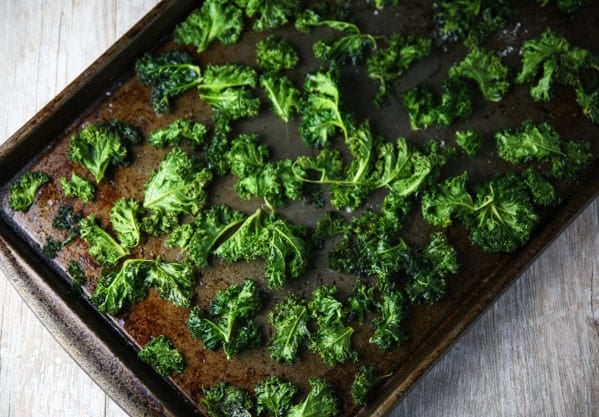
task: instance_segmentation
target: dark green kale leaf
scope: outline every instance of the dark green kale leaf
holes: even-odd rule
[[[172,111],[172,100],[187,91],[196,87],[201,81],[201,71],[199,66],[194,64],[193,59],[190,55],[185,52],[177,50],[170,50],[157,55],[145,54],[135,62],[135,72],[140,82],[151,87],[150,102],[154,110],[158,113],[167,113]]]
[[[243,11],[232,2],[225,0],[205,0],[200,8],[194,10],[183,22],[179,23],[175,29],[175,42],[179,44],[192,45],[196,47],[198,52],[202,52],[207,49],[213,42],[218,40],[224,45],[230,45],[237,42],[244,28],[243,15]]]
[[[149,364],[158,373],[163,377],[167,377],[172,373],[181,373],[184,368],[184,360],[182,355],[178,350],[174,348],[170,339],[163,335],[152,338],[138,353],[138,358]]]
[[[123,197],[116,201],[110,211],[109,215],[113,230],[114,230],[122,247],[127,249],[135,247],[139,245],[141,240],[141,218],[143,215],[143,209],[141,203],[135,199]]]
[[[45,184],[51,181],[49,175],[42,171],[34,171],[32,172],[26,172],[10,185],[9,194],[9,207],[16,211],[26,211],[33,203],[40,188]]]
[[[143,207],[153,211],[162,210],[169,212],[181,213],[193,215],[197,214],[204,205],[207,197],[205,188],[212,179],[212,173],[201,166],[194,158],[190,157],[180,148],[174,147],[165,157],[158,168],[150,177],[144,187],[144,198]]]
[[[207,312],[202,311],[199,307],[194,308],[190,313],[187,324],[189,329],[194,337],[200,339],[209,350],[216,350],[222,347],[227,359],[244,350],[259,346],[263,342],[259,324],[252,319],[262,306],[262,296],[261,291],[256,282],[247,278],[242,285],[232,285],[222,291],[218,291],[215,298],[211,302]]]
[[[89,181],[73,172],[69,181],[64,177],[60,177],[60,182],[65,196],[78,198],[87,203],[92,202],[95,198],[95,193],[96,191],[94,185]]]
[[[252,397],[245,391],[226,382],[221,382],[208,389],[204,389],[204,397],[200,401],[201,405],[205,408],[211,417],[251,417],[255,416],[254,410],[255,406]]]
[[[287,417],[288,411],[293,405],[292,401],[297,392],[297,387],[290,383],[282,380],[274,375],[256,384],[254,391],[256,396],[257,409],[258,415],[265,411],[270,415],[274,417]]]
[[[269,314],[269,321],[274,329],[274,333],[269,342],[269,348],[270,356],[276,361],[280,363],[293,363],[297,361],[300,349],[307,344],[310,337],[310,332],[308,328],[308,323],[310,316],[306,301],[291,294],[287,296],[279,303],[275,307]]]
[[[192,147],[196,148],[203,144],[209,129],[203,124],[189,120],[179,119],[173,122],[166,127],[151,132],[148,137],[148,140],[151,145],[156,147],[173,146],[178,146],[181,142],[184,139],[188,141]]]

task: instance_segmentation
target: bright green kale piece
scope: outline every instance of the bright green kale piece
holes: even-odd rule
[[[578,87],[576,90],[576,98],[577,102],[580,106],[584,115],[590,119],[593,123],[598,124],[599,122],[599,88],[592,91],[586,92],[583,87]]]
[[[187,262],[165,262],[157,258],[150,266],[147,271],[145,279],[145,285],[156,288],[159,295],[173,304],[178,307],[186,308],[190,306],[194,294],[195,282],[196,284],[194,270],[191,264]]]
[[[354,329],[344,323],[347,316],[347,311],[343,304],[336,298],[337,294],[337,287],[330,285],[323,285],[312,292],[312,299],[309,303],[309,308],[313,316],[316,320],[317,328],[310,341],[310,349],[319,355],[325,363],[331,366],[342,363],[357,361],[357,353],[352,346],[351,339]]]
[[[142,231],[152,236],[160,236],[171,232],[175,227],[179,225],[179,216],[177,212],[169,211],[162,209],[157,209],[152,211],[142,218],[140,227]]]
[[[352,287],[352,289],[347,301],[349,316],[352,319],[357,320],[360,324],[364,324],[368,312],[372,311],[376,307],[375,298],[375,287],[371,286],[365,280],[359,279]]]
[[[463,78],[470,79],[476,82],[484,98],[490,101],[496,102],[501,100],[505,96],[510,85],[508,78],[508,69],[501,61],[501,60],[493,51],[484,49],[479,47],[474,47],[466,56],[462,61],[456,64],[449,69],[449,78]]]
[[[267,31],[276,29],[287,24],[290,19],[296,16],[302,9],[301,1],[297,0],[236,0],[236,4],[245,9],[245,14],[250,18],[254,18],[252,28],[257,31]]]
[[[135,72],[140,82],[145,85],[151,87],[150,96],[150,103],[156,113],[167,113],[173,110],[172,100],[185,92],[198,86],[201,81],[201,71],[199,66],[193,63],[193,59],[190,55],[183,51],[177,50],[170,50],[157,55],[152,55],[147,53],[137,60],[135,64]]]
[[[141,259],[127,259],[119,269],[107,269],[103,270],[95,289],[91,297],[91,301],[95,304],[102,313],[113,315],[118,314],[130,305],[137,302],[141,301],[146,295],[145,277],[147,268],[152,261]]]
[[[529,166],[522,174],[530,192],[534,203],[541,206],[554,206],[560,203],[560,199],[554,187],[540,172]]]
[[[206,163],[209,169],[217,175],[222,176],[226,175],[229,171],[228,161],[222,156],[229,150],[230,142],[225,131],[216,131],[208,143],[204,150],[204,155]]]
[[[10,185],[8,202],[10,208],[16,211],[27,211],[34,201],[39,190],[44,184],[49,183],[51,179],[48,174],[42,171],[29,171],[22,175]]]
[[[347,233],[350,227],[348,222],[338,211],[328,211],[317,223],[311,237],[311,241],[312,247],[319,249],[323,249],[326,242],[330,239],[338,235]]]
[[[406,35],[399,33],[395,33],[386,38],[386,45],[373,51],[366,63],[367,76],[374,81],[378,87],[375,99],[375,104],[380,107],[392,92],[393,87],[396,81],[405,74],[408,69],[416,62],[424,58],[430,54],[432,41],[428,38]]]
[[[380,379],[377,375],[375,368],[371,366],[362,366],[355,375],[351,387],[350,392],[353,403],[357,405],[367,405],[374,390],[378,384]]]
[[[265,277],[269,288],[282,288],[290,278],[296,278],[302,274],[307,266],[309,251],[304,239],[307,233],[305,227],[298,225],[294,225],[274,214],[266,214],[260,208],[242,223],[238,229],[234,232],[214,250],[215,254],[228,263],[246,260],[265,259]]]
[[[551,86],[557,84],[561,84],[576,89],[581,88],[581,72],[586,69],[599,70],[599,61],[588,50],[572,46],[566,38],[549,28],[541,36],[525,41],[522,47],[522,68],[515,81],[520,84],[531,83],[530,94],[535,101],[549,101],[551,97]]]
[[[258,414],[265,412],[269,415],[275,417],[287,417],[288,411],[293,405],[293,399],[298,390],[296,386],[275,376],[270,377],[257,383],[254,389],[256,400]]]
[[[269,314],[269,322],[275,330],[269,342],[269,349],[270,355],[277,363],[293,363],[297,361],[299,354],[301,348],[308,343],[311,334],[308,325],[310,314],[306,303],[303,299],[293,295],[288,295],[279,303],[275,307]]]
[[[406,315],[407,307],[404,297],[400,291],[395,290],[386,292],[382,295],[382,299],[378,304],[378,309],[381,315],[372,321],[375,331],[369,340],[372,343],[377,345],[381,350],[386,351],[403,343],[407,339],[405,331],[401,325]],[[430,299],[436,301],[437,294],[442,295],[445,291],[444,279],[443,284]]]
[[[143,215],[143,209],[141,203],[135,199],[123,197],[115,202],[110,211],[109,215],[112,227],[122,247],[127,249],[135,247],[139,245],[141,238],[141,218]]]
[[[416,130],[425,129],[433,125],[444,127],[451,125],[456,119],[462,119],[470,115],[472,110],[472,102],[466,86],[464,82],[455,78],[449,78],[441,83],[441,95],[439,104],[436,102],[434,93],[428,85],[422,83],[401,93],[402,103],[404,108],[408,114],[410,121],[411,129]]]
[[[226,382],[221,382],[208,389],[204,389],[204,397],[199,401],[211,417],[251,417],[255,416],[255,404],[250,394],[245,391]]]
[[[65,196],[70,197],[78,198],[87,203],[92,202],[95,198],[95,193],[96,191],[94,185],[89,181],[73,172],[69,181],[64,177],[60,177],[60,182]]]
[[[340,37],[332,39],[321,39],[315,42],[313,46],[313,53],[316,58],[326,63],[337,65],[342,65],[348,63],[356,65],[363,61],[367,53],[377,48],[377,37],[366,33],[361,32],[358,26],[349,22],[329,22],[323,19],[319,23],[312,26],[327,26],[338,30],[342,33]]]
[[[181,353],[173,346],[172,341],[162,334],[153,338],[138,352],[138,358],[147,363],[159,374],[164,377],[168,377],[171,373],[179,373],[183,372],[184,366],[184,359]]]
[[[168,212],[182,213],[192,215],[197,214],[204,205],[207,197],[205,188],[212,179],[212,173],[207,169],[202,167],[194,158],[190,157],[180,148],[175,147],[165,156],[163,160],[147,181],[144,187],[144,199],[143,204],[144,208],[154,211],[161,210]]]
[[[302,104],[301,90],[297,89],[288,77],[278,75],[268,74],[260,77],[260,85],[265,92],[267,97],[271,104],[272,111],[286,123],[292,118],[300,112]]]
[[[228,360],[234,355],[247,349],[258,346],[263,342],[259,324],[252,319],[262,306],[262,296],[261,291],[256,282],[250,279],[246,279],[243,284],[230,286],[222,291],[218,291],[215,298],[211,302],[207,312],[202,311],[199,307],[194,308],[190,313],[187,324],[189,329],[194,337],[200,339],[209,350],[216,350],[222,347]]]
[[[424,219],[429,223],[439,226],[446,226],[450,224],[452,217],[460,219],[470,233],[471,242],[487,252],[513,252],[529,240],[531,234],[538,221],[538,216],[534,211],[528,187],[521,177],[516,174],[510,173],[497,176],[486,182],[479,184],[474,198],[466,189],[467,172],[457,177],[451,177],[426,192],[422,200],[422,211]]]
[[[495,137],[498,154],[502,159],[514,164],[524,163],[530,161],[546,161],[551,163],[550,175],[566,182],[572,182],[579,176],[582,171],[588,167],[593,158],[588,141],[562,140],[556,130],[547,122],[535,123],[526,119],[518,129],[496,131]]]
[[[122,258],[129,254],[128,250],[120,245],[114,238],[99,225],[94,214],[90,214],[79,223],[80,229],[80,236],[88,245],[88,253],[95,261],[104,266],[110,266],[114,265]]]
[[[400,2],[400,0],[374,0],[373,3],[376,9],[382,9],[387,6],[397,6]]]
[[[311,390],[302,402],[291,407],[286,417],[334,417],[339,415],[339,406],[337,397],[333,387],[329,382],[322,378],[311,378],[309,382]]]
[[[271,34],[267,37],[256,44],[256,63],[260,69],[268,73],[275,73],[284,70],[290,70],[296,68],[299,62],[299,56],[297,51],[289,41],[283,38]]]
[[[306,145],[321,148],[327,147],[338,133],[342,133],[345,141],[351,129],[352,121],[350,115],[342,110],[342,106],[337,71],[331,69],[327,70],[321,70],[307,75],[304,82],[305,102],[303,106],[299,132]]]
[[[453,223],[453,219],[461,215],[462,210],[472,210],[474,206],[474,202],[472,197],[466,188],[466,183],[468,179],[468,173],[465,172],[460,175],[454,176],[446,179],[443,183],[437,184],[425,193],[422,197],[421,203],[422,215],[425,221],[432,225],[440,227],[448,227]]]
[[[426,303],[431,304],[437,302],[446,292],[446,276],[457,273],[459,266],[457,260],[457,254],[454,248],[450,243],[445,234],[438,232],[431,235],[427,244],[424,248],[412,252],[412,257],[409,261],[404,263],[403,267],[409,277],[406,287],[406,292],[410,301],[414,303]],[[399,307],[394,311],[392,309],[388,314],[396,313],[400,316],[401,312]],[[386,300],[384,299],[382,309],[393,307],[393,304],[385,305]],[[397,305],[400,306],[400,300],[395,300],[391,298],[390,303],[397,301]],[[404,336],[398,333],[398,341],[401,341]],[[383,317],[387,314],[383,310]]]
[[[167,240],[167,245],[173,247],[180,247],[197,266],[204,267],[209,265],[209,257],[213,250],[229,231],[242,223],[248,217],[243,213],[232,209],[225,205],[213,205],[206,210],[200,212],[196,217],[192,223],[187,223],[176,227]]]
[[[129,124],[121,121],[111,120],[113,121],[102,121],[88,125],[78,131],[71,137],[67,157],[71,161],[79,163],[89,170],[98,184],[102,181],[109,166],[118,166],[127,165],[127,145],[139,143],[142,138],[141,133],[136,128]]]
[[[479,131],[472,129],[468,129],[466,130],[460,130],[455,132],[455,139],[456,143],[462,150],[467,156],[472,157],[476,156],[480,151],[482,147],[483,141],[483,136]]]
[[[416,193],[434,168],[435,162],[427,155],[409,148],[405,139],[400,138],[394,143],[382,142],[381,138],[373,136],[368,123],[365,122],[350,132],[346,143],[353,158],[347,167],[345,167],[338,152],[325,149],[315,157],[298,157],[293,166],[293,172],[297,179],[303,182],[329,185],[331,194],[331,202],[336,209],[356,210],[373,191],[383,188],[390,189],[396,198],[404,198]]]
[[[213,111],[212,117],[216,125],[217,130],[229,131],[231,122],[243,118],[249,118],[257,115],[260,107],[260,100],[252,94],[252,89],[257,86],[258,76],[252,68],[239,64],[224,64],[220,65],[208,64],[205,69],[201,83],[198,87],[200,99],[209,104]]]
[[[471,47],[482,44],[492,33],[505,26],[511,15],[511,8],[508,0],[438,0],[433,3],[433,15],[438,36],[441,41],[452,42],[462,41],[467,47]]]
[[[157,147],[174,146],[178,146],[184,138],[190,145],[195,148],[203,145],[208,132],[208,128],[204,124],[184,119],[177,119],[166,127],[151,132],[148,137],[148,142],[153,146]]]
[[[269,151],[265,145],[260,143],[258,135],[246,133],[240,135],[232,141],[230,148],[224,156],[231,171],[238,179],[234,187],[238,195],[246,200],[255,197],[263,197],[269,206],[280,207],[284,204],[285,198],[293,200],[298,199],[302,196],[302,183],[292,174],[292,160],[268,161]]]
[[[200,8],[194,10],[183,22],[179,23],[175,29],[175,42],[179,44],[196,46],[198,52],[202,52],[207,49],[212,43],[218,40],[224,45],[230,45],[236,43],[239,39],[244,28],[243,15],[243,11],[232,2],[225,0],[205,0]]]

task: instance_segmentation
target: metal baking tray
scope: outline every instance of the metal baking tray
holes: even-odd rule
[[[142,199],[144,182],[166,152],[144,144],[134,147],[134,164],[113,171],[99,187],[96,202],[86,204],[63,197],[57,179],[84,170],[65,159],[69,136],[84,124],[98,120],[116,118],[138,125],[145,134],[181,116],[210,124],[210,111],[191,91],[177,100],[175,113],[157,116],[148,104],[148,89],[137,81],[132,71],[135,60],[144,53],[174,47],[171,36],[174,26],[199,4],[191,0],[168,0],[160,3],[63,91],[0,147],[0,265],[21,295],[66,350],[114,400],[132,415],[202,415],[198,405],[203,388],[224,379],[250,391],[258,380],[277,374],[306,389],[309,376],[324,376],[336,385],[342,404],[342,415],[384,416],[442,354],[599,193],[599,174],[597,158],[577,183],[559,186],[562,202],[558,207],[542,210],[542,220],[529,243],[513,254],[486,254],[471,246],[461,227],[450,227],[447,235],[458,250],[461,270],[449,280],[448,295],[432,306],[413,306],[406,321],[407,342],[399,348],[385,353],[368,344],[369,326],[357,326],[353,341],[360,358],[359,362],[335,367],[325,366],[317,356],[307,353],[298,365],[276,365],[264,350],[249,351],[227,361],[222,353],[209,351],[186,330],[187,310],[177,308],[150,292],[148,297],[117,317],[100,315],[88,299],[100,270],[88,257],[81,241],[68,246],[54,261],[42,257],[39,247],[45,239],[58,206],[67,201],[86,214],[93,212],[106,222],[110,205],[122,195]],[[346,104],[359,120],[369,117],[375,129],[389,139],[402,136],[417,144],[431,138],[451,142],[453,131],[470,126],[481,129],[487,139],[484,151],[475,161],[457,160],[445,168],[444,175],[459,173],[467,167],[476,181],[511,168],[493,157],[492,133],[498,129],[518,127],[524,119],[550,120],[563,137],[591,140],[593,155],[599,155],[599,127],[582,117],[571,91],[557,87],[552,102],[538,105],[529,98],[526,86],[513,86],[507,97],[499,103],[485,102],[473,88],[475,114],[447,129],[412,132],[396,98],[382,111],[372,112],[373,106],[363,104],[373,98],[373,89],[357,82],[359,68],[345,68],[341,79],[353,86]],[[584,47],[597,54],[599,46],[592,41],[599,38],[599,4],[591,5],[588,13],[567,17],[547,8],[540,16],[540,6],[530,1],[514,2],[517,18],[503,31],[492,37],[487,46],[505,53],[504,60],[514,72],[520,63],[518,52],[523,40],[539,35],[548,26],[567,36],[574,45]],[[431,1],[404,0],[398,7],[377,14],[363,1],[351,3],[353,17],[364,31],[378,33],[404,32],[432,36],[433,30]],[[297,134],[297,121],[285,125],[265,113],[255,120],[236,124],[235,130],[257,132],[271,148],[273,159],[283,158],[307,152]],[[186,357],[186,372],[164,380],[136,358],[137,349],[158,333],[169,336]],[[217,264],[201,273],[194,303],[205,306],[217,291],[248,276],[260,281],[262,264],[256,262],[228,265]],[[26,213],[14,212],[7,207],[7,186],[21,172],[43,168],[54,180],[39,193],[35,204]],[[415,65],[397,87],[398,91],[426,80],[436,84],[446,77],[448,66],[462,58],[467,50],[457,45],[444,50],[436,49],[432,56]],[[370,406],[361,409],[352,406],[348,393],[353,375],[360,366],[373,363],[392,374]],[[346,295],[355,278],[330,271],[323,256],[311,270],[281,291],[272,291],[261,318],[287,290],[307,295],[318,284],[335,282]],[[266,34],[247,31],[239,44],[227,47],[216,45],[199,57],[199,63],[231,61],[253,63],[254,44]],[[72,257],[87,265],[89,279],[82,296],[73,292],[63,269]],[[220,200],[249,213],[260,204],[259,200],[243,201],[232,192],[231,179],[223,179],[212,192]],[[326,210],[293,204],[281,210],[289,219],[311,225]],[[174,258],[178,254],[156,239],[149,239],[131,256]],[[310,51],[311,41],[287,26],[279,31],[299,47],[307,66],[317,68]],[[419,245],[431,230],[414,215],[407,220],[404,238],[409,242]],[[303,74],[291,74],[299,84]]]

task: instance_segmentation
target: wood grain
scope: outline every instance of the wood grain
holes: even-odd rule
[[[392,416],[446,417],[489,416],[557,416],[578,417],[599,416],[599,201],[595,201],[434,367],[399,404]],[[94,2],[25,0],[0,2],[0,48],[3,52],[0,75],[0,140],[4,140],[77,75],[158,1],[152,0],[130,2],[122,0]],[[121,417],[125,415],[65,353],[23,303],[5,277],[0,272],[0,417],[63,416]]]

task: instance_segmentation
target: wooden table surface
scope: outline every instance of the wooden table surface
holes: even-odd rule
[[[449,351],[398,405],[392,416],[444,417],[545,416],[584,417],[599,415],[599,283],[599,200],[595,200],[531,267]],[[69,0],[2,0],[0,6],[0,139],[4,140],[61,90],[155,4],[156,0],[73,1]],[[62,417],[69,416],[110,417],[125,416],[124,412],[108,398],[62,349],[22,301],[4,275],[0,272],[0,417]]]

